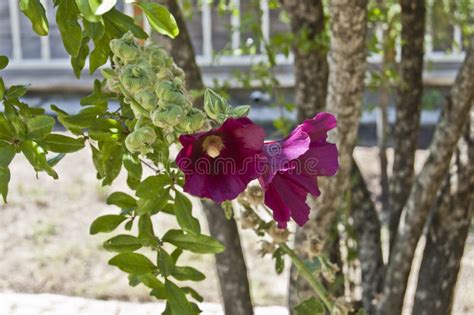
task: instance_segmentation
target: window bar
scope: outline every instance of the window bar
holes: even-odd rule
[[[41,58],[43,61],[47,61],[51,59],[50,39],[48,33],[48,35],[40,37],[41,53]],[[45,0],[39,0],[45,9],[46,17],[48,13],[48,6]]]
[[[240,0],[232,0],[231,5],[232,3],[231,22],[231,30],[232,34],[231,41],[231,45],[232,49],[239,49],[240,47],[241,34],[240,31]]]
[[[211,63],[212,59],[212,18],[210,5],[208,0],[202,0],[202,17],[203,39],[203,55],[205,62]]]
[[[12,49],[13,59],[17,61],[22,60],[22,54],[21,41],[19,17],[18,1],[14,0],[9,0],[10,21],[10,25],[12,38]]]
[[[453,44],[453,50],[454,54],[460,54],[462,51],[462,31],[459,25],[454,25]]]
[[[262,11],[262,16],[261,25],[263,36],[264,42],[268,42],[270,38],[270,26],[269,9],[268,0],[261,0],[260,3],[260,8]],[[264,52],[265,48],[264,43],[263,44],[262,42],[261,47],[262,52]]]

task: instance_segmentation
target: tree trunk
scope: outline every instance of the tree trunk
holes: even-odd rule
[[[361,265],[362,283],[362,301],[364,309],[369,315],[374,313],[377,295],[381,292],[382,288],[384,271],[384,266],[381,243],[381,226],[373,203],[369,192],[366,186],[362,174],[354,161],[351,175],[353,183],[352,188],[351,213],[356,234],[358,249],[358,257]]]
[[[474,55],[471,45],[467,52],[466,56],[450,93],[451,99],[443,109],[442,115],[436,129],[430,148],[430,153],[424,166],[414,184],[404,210],[403,224],[399,224],[398,233],[392,251],[392,255],[387,270],[383,293],[384,295],[378,310],[380,315],[399,315],[401,312],[409,275],[415,250],[438,190],[447,171],[453,152],[461,134],[464,124],[468,117],[474,95]]]
[[[304,40],[316,44],[311,46],[311,48],[303,47],[300,42],[295,44],[292,49],[295,59],[294,63],[295,79],[295,100],[298,110],[298,120],[302,121],[306,119],[314,117],[315,113],[323,111],[325,107],[326,99],[328,75],[327,48],[326,40],[324,38],[325,27],[324,12],[322,0],[282,0],[282,7],[289,14],[291,30],[297,37],[302,34],[305,34]]]
[[[326,99],[328,75],[327,48],[324,43],[323,38],[325,26],[324,13],[323,5],[321,0],[306,1],[286,0],[281,0],[282,7],[289,14],[291,30],[294,34],[301,34],[306,31],[306,40],[320,43],[309,50],[295,44],[292,48],[294,56],[295,88],[295,102],[297,106],[297,115],[300,122],[306,119],[312,118],[315,114],[324,110],[326,106]],[[298,292],[310,290],[310,288],[304,279],[299,278],[296,269],[292,266],[290,274],[289,298],[288,303],[291,311],[301,301]],[[305,238],[303,230],[298,228],[296,232],[295,241],[296,244],[301,244]]]
[[[203,201],[203,208],[208,224],[211,235],[225,245],[225,250],[223,253],[216,255],[216,263],[220,286],[222,296],[226,315],[253,315],[253,310],[246,265],[241,246],[237,225],[234,219],[227,220],[223,208],[213,202]],[[188,89],[203,90],[204,86],[202,79],[200,70],[195,60],[195,52],[180,8],[176,0],[167,0],[166,5],[175,18],[177,22],[180,32],[176,38],[171,40],[158,35],[157,42],[163,43],[173,57],[178,66],[182,68],[186,75],[186,86]],[[194,101],[195,106],[202,107],[202,98]]]
[[[390,199],[391,206],[389,224],[390,242],[393,246],[402,210],[408,198],[414,180],[414,159],[418,141],[419,126],[423,85],[422,79],[423,69],[425,22],[425,0],[400,0],[402,32],[401,34],[402,48],[400,67],[400,80],[398,91],[396,118],[394,129],[394,160],[392,172]]]
[[[425,247],[417,285],[413,314],[421,315],[428,314],[451,314],[456,283],[466,240],[474,208],[474,111],[471,111],[471,120],[466,126],[464,136],[459,142],[457,153],[450,171],[438,196],[437,206],[432,216],[427,235],[427,239]]]

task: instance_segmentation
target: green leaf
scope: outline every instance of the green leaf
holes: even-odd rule
[[[135,253],[122,253],[115,256],[109,260],[109,264],[117,267],[123,271],[132,274],[137,275],[141,275],[153,272],[156,268],[155,266],[148,258],[141,254]]]
[[[0,55],[0,70],[1,70],[7,67],[7,66],[9,62],[9,61],[8,57],[4,55]]]
[[[101,16],[96,15],[90,4],[90,0],[75,0],[75,1],[80,12],[85,19],[90,22],[98,22],[102,20]]]
[[[44,115],[41,115],[30,118],[28,118],[26,123],[27,125],[27,139],[32,140],[40,140],[44,138],[51,133],[53,128],[55,124],[55,119],[49,116]]]
[[[181,193],[175,190],[174,212],[177,219],[179,225],[184,231],[192,234],[199,235],[201,231],[200,229],[200,225],[198,220],[192,216],[192,205],[188,198]]]
[[[141,242],[135,237],[131,235],[125,235],[124,234],[115,236],[108,240],[103,243],[104,248],[109,251],[122,253],[123,252],[132,252],[141,248],[142,246]]]
[[[10,123],[7,119],[4,114],[0,112],[0,138],[3,139],[9,140],[10,139],[14,136],[14,132],[13,128]]]
[[[241,105],[243,106],[238,106],[234,108],[232,108],[231,112],[231,116],[234,117],[238,118],[241,117],[245,117],[249,114],[251,107],[248,105]]]
[[[16,153],[13,147],[9,145],[5,146],[0,147],[0,166],[6,167],[10,164]]]
[[[111,10],[116,4],[117,0],[88,0],[95,15],[102,15],[107,12]]]
[[[125,33],[129,31],[133,33],[136,38],[145,39],[149,36],[143,31],[143,29],[135,24],[134,19],[123,13],[114,8],[113,9],[101,16],[103,17],[106,31],[112,38],[119,38]]]
[[[143,172],[142,165],[138,157],[136,157],[129,153],[125,153],[123,157],[123,164],[128,173],[127,180],[127,184],[130,188],[135,190],[140,183],[141,182],[142,172]]]
[[[3,80],[1,76],[0,78],[0,100],[2,100],[4,98],[6,90],[6,88]]]
[[[150,273],[142,275],[138,276],[137,276],[139,281],[143,283],[146,286],[152,289],[155,289],[161,292],[162,292],[163,296],[165,296],[164,288],[164,284],[156,278],[153,274]]]
[[[10,87],[7,92],[6,95],[7,98],[19,98],[25,95],[27,91],[28,87],[28,85],[14,85]]]
[[[139,217],[138,228],[139,232],[138,233],[138,238],[144,246],[154,246],[158,245],[158,241],[154,233],[153,226],[153,224],[149,215],[145,214]]]
[[[36,142],[30,141],[25,141],[21,143],[21,149],[23,153],[27,159],[36,171],[45,171],[49,175],[55,179],[59,178],[57,174],[51,167],[47,162],[46,155],[42,147],[39,146]]]
[[[204,298],[198,293],[193,289],[189,287],[182,287],[182,290],[187,294],[192,295],[190,296],[196,300],[196,301],[200,302],[200,303],[204,301]]]
[[[50,151],[60,153],[70,153],[75,152],[84,148],[85,147],[84,143],[85,139],[83,138],[73,138],[59,134],[49,134],[41,141],[41,145],[43,145]]]
[[[92,51],[90,55],[90,59],[89,68],[90,74],[93,74],[98,68],[106,63],[109,57],[111,51],[110,48],[109,44],[110,40],[110,38],[107,34],[106,38],[102,38],[99,40],[94,40],[95,49]]]
[[[197,314],[193,308],[191,304],[186,298],[184,291],[169,280],[165,280],[165,288],[167,295],[168,299],[167,300],[169,305],[171,309],[172,314],[187,315],[193,315]]]
[[[62,41],[64,46],[66,50],[69,54],[74,57],[78,56],[81,47],[82,39],[82,30],[80,25],[78,21],[79,17],[79,11],[74,1],[66,0],[59,0],[58,7],[56,15],[56,20],[61,36]]]
[[[31,21],[34,32],[41,36],[45,36],[48,35],[49,29],[49,24],[47,19],[45,10],[43,6],[39,0],[20,0],[20,9],[28,18]]]
[[[324,315],[325,313],[324,305],[314,297],[312,297],[302,302],[298,305],[295,307],[296,315]]]
[[[8,187],[10,179],[10,172],[8,167],[4,166],[0,166],[0,194],[2,195],[4,203],[7,203]]]
[[[59,153],[61,154],[58,154],[52,158],[48,159],[47,162],[50,167],[53,167],[61,161],[65,156],[65,154],[63,153]]]
[[[172,258],[167,252],[162,249],[159,249],[157,255],[157,263],[158,269],[163,277],[166,277],[170,275],[174,272],[174,268],[175,266]]]
[[[156,3],[142,2],[135,4],[142,9],[146,16],[151,26],[159,33],[174,38],[179,34],[179,29],[177,25],[176,20],[166,7]]]
[[[137,204],[135,198],[123,192],[114,192],[107,198],[106,203],[109,205],[115,205],[122,209],[135,208]]]
[[[205,275],[196,269],[192,267],[184,266],[186,267],[176,266],[173,272],[172,271],[172,276],[176,279],[180,281],[184,281],[188,280],[193,281],[201,281],[205,279],[206,277]]]
[[[184,234],[184,232],[180,230],[169,230],[163,237],[163,241],[170,243],[181,249],[190,251],[195,253],[210,254],[214,254],[223,252],[225,248],[221,243],[209,236],[203,235],[198,235]]]
[[[103,181],[103,185],[109,185],[116,179],[120,172],[122,164],[122,155],[123,147],[116,142],[112,141],[108,141],[103,144],[101,152],[102,154],[102,166],[104,171],[105,177]]]
[[[155,197],[163,192],[167,186],[168,186],[172,183],[170,177],[164,174],[159,175],[149,176],[143,181],[139,184],[136,190],[136,196],[142,198],[151,198]]]
[[[90,234],[93,235],[100,233],[107,233],[112,231],[116,229],[127,217],[120,215],[105,215],[99,217],[95,219],[91,225],[90,230]]]
[[[89,54],[89,48],[88,44],[90,39],[89,37],[83,37],[79,50],[79,51],[76,56],[71,56],[71,64],[73,68],[75,76],[79,79],[81,75],[82,69],[84,68],[86,59]]]

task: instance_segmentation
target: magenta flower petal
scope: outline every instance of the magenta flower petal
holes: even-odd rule
[[[249,182],[260,175],[258,166],[261,159],[264,137],[264,132],[262,128],[254,124],[247,118],[228,118],[220,128],[191,135],[184,135],[180,137],[180,141],[183,146],[176,159],[176,163],[185,175],[184,191],[196,196],[209,198],[219,203],[233,199],[244,190]]]
[[[317,176],[332,176],[338,171],[338,155],[336,145],[326,142],[327,132],[336,126],[336,120],[333,115],[326,113],[320,113],[313,118],[305,121],[294,129],[292,133],[283,140],[270,142],[264,144],[264,153],[268,161],[268,170],[258,179],[265,190],[265,204],[273,210],[274,217],[280,228],[285,228],[291,216],[297,224],[302,225],[308,221],[310,208],[306,203],[307,194],[311,194],[315,197],[320,195],[317,183]],[[276,143],[282,149],[280,154],[276,156],[276,162],[272,162],[270,154]]]

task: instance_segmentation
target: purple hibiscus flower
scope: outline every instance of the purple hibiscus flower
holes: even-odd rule
[[[259,179],[260,183],[265,191],[265,204],[272,209],[274,218],[278,223],[278,228],[286,228],[288,222],[292,217],[298,225],[302,226],[308,221],[310,209],[306,202],[306,198],[309,193],[316,197],[320,195],[317,182],[317,176],[332,176],[339,170],[337,146],[327,142],[327,132],[336,127],[336,120],[334,116],[328,113],[319,113],[312,119],[308,119],[296,127],[288,137],[282,140],[265,143],[263,150],[267,160],[267,168],[265,172]]]
[[[262,128],[256,125],[248,118],[229,118],[219,128],[204,132],[188,135],[182,135],[179,139],[183,147],[176,159],[177,165],[185,173],[185,180],[184,191],[196,196],[209,198],[218,203],[236,198],[246,187],[250,181],[256,179],[259,175],[259,161],[263,156],[264,132]]]

